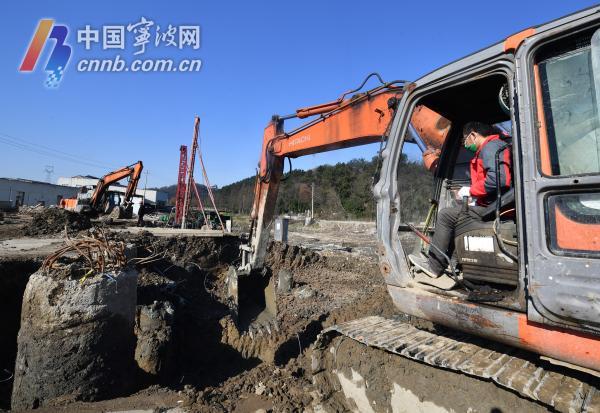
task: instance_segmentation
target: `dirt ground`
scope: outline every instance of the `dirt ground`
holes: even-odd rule
[[[379,271],[375,255],[374,223],[322,222],[307,228],[294,224],[291,228],[289,244],[271,243],[267,259],[268,272],[275,277],[282,269],[292,273],[293,286],[290,292],[277,296],[279,330],[252,338],[237,331],[227,305],[225,282],[228,266],[238,264],[240,239],[236,236],[210,237],[159,237],[146,232],[107,231],[111,239],[122,241],[135,250],[138,260],[133,261],[138,272],[136,333],[138,342],[136,357],[139,367],[135,377],[136,388],[110,400],[73,401],[67,398],[51,400],[35,412],[74,411],[88,412],[145,409],[153,411],[249,412],[340,411],[357,407],[351,403],[346,405],[330,395],[324,400],[325,392],[314,383],[311,373],[311,347],[320,331],[330,325],[369,315],[398,316]],[[28,277],[38,269],[45,254],[43,248],[36,257],[36,247],[22,250],[11,248],[33,218],[21,215],[8,216],[0,229],[0,249],[0,311],[6,315],[2,320],[4,334],[0,336],[0,409],[9,410],[21,301]],[[389,377],[397,369],[410,372],[407,387],[420,380],[435,380],[436,406],[455,411],[509,411],[511,407],[521,406],[519,397],[488,382],[450,372],[430,373],[430,368],[409,360],[401,360],[387,368]],[[380,351],[348,346],[351,351],[345,360],[362,359],[358,370],[365,374],[385,367],[390,355]],[[488,391],[498,403],[489,402],[479,409],[465,401],[463,392],[471,388],[477,392]],[[439,397],[440,389],[447,385],[455,389],[449,397]],[[373,391],[382,390],[373,398],[389,399],[382,387],[373,386]],[[421,382],[418,397],[426,400],[427,394]],[[352,374],[347,362],[343,374]],[[492,406],[504,406],[506,410],[492,410]],[[60,245],[61,235],[53,240]]]

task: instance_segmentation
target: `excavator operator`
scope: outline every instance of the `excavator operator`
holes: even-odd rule
[[[462,206],[451,207],[442,209],[438,212],[435,232],[431,243],[451,258],[454,248],[454,238],[455,230],[467,229],[469,225],[481,220],[485,208],[495,201],[497,196],[497,180],[500,179],[500,192],[504,193],[510,188],[512,179],[512,162],[510,152],[510,147],[505,146],[510,137],[504,134],[496,127],[480,122],[473,121],[465,124],[463,128],[463,144],[466,149],[475,153],[470,162],[470,173],[471,187],[463,187],[458,191],[457,198],[464,199],[471,196],[474,200],[474,205],[465,210]],[[437,278],[443,274],[448,264],[445,258],[434,248],[429,248],[429,257],[413,255],[408,255],[412,263],[430,277]],[[496,154],[499,150],[499,172],[496,171]]]

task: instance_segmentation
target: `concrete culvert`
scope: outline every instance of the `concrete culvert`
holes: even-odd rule
[[[24,293],[20,329],[17,341],[18,349],[11,405],[14,410],[28,409],[59,404],[75,400],[91,401],[121,395],[130,391],[135,377],[134,351],[135,347],[134,326],[136,311],[136,294],[137,272],[131,270],[98,274],[81,282],[79,278],[65,276],[64,267],[61,271],[39,271],[31,276]]]

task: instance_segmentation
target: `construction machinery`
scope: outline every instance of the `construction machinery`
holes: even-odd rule
[[[143,168],[142,160],[133,164],[108,173],[98,180],[93,192],[86,187],[82,187],[80,191],[75,198],[62,199],[59,207],[83,213],[98,214],[109,214],[117,218],[131,217],[133,200]],[[109,186],[116,183],[126,178],[130,179],[123,195],[119,194],[111,194],[109,190]],[[120,202],[114,201],[114,196],[120,197]]]
[[[176,200],[176,208],[175,225],[181,225],[181,229],[190,228],[208,228],[212,227],[212,219],[217,218],[221,231],[225,231],[221,215],[218,211],[210,182],[207,174],[199,144],[199,139],[200,117],[196,115],[194,123],[194,129],[189,166],[186,166],[185,161],[187,157],[187,147],[183,146],[180,149],[180,161]],[[214,211],[213,214],[207,212],[202,201],[194,176],[196,155],[199,159],[203,179],[203,183]],[[192,192],[194,193],[199,209],[202,214],[202,218],[193,219],[191,210],[192,200]]]
[[[256,183],[249,242],[241,247],[242,266],[230,269],[227,282],[232,311],[237,317],[239,328],[253,334],[271,330],[277,318],[272,276],[263,268],[269,234],[272,227],[278,188],[283,175],[284,159],[381,141],[381,172],[372,190],[377,204],[377,229],[379,268],[398,312],[445,326],[448,334],[417,330],[406,321],[370,317],[334,326],[321,333],[318,346],[335,356],[338,347],[330,345],[335,337],[344,337],[425,363],[489,380],[559,411],[595,411],[600,409],[600,394],[592,377],[600,372],[600,95],[600,7],[594,7],[536,27],[528,28],[491,46],[442,67],[413,82],[388,82],[360,94],[356,88],[332,102],[299,110],[288,116],[274,116],[265,129]],[[401,176],[398,168],[403,151],[414,142],[423,150],[428,146],[439,151],[439,159],[433,164],[429,150],[423,160],[432,172],[433,190],[429,218],[423,231],[414,231],[424,241],[435,232],[435,215],[442,208],[456,205],[455,189],[469,182],[467,174],[471,154],[461,144],[463,125],[472,119],[508,128],[512,137],[514,189],[498,197],[476,231],[455,235],[456,255],[449,258],[449,269],[458,286],[448,291],[426,282],[406,257],[422,245],[402,241],[413,234],[414,227],[403,222],[402,209]],[[284,123],[287,119],[313,117],[308,123],[286,133]],[[322,372],[323,364],[315,358],[312,368],[317,377]],[[531,353],[567,368],[557,370]],[[474,336],[489,340],[482,345]]]

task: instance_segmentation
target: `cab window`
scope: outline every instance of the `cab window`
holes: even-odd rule
[[[539,140],[541,172],[549,176],[558,176],[600,173],[600,129],[597,94],[595,89],[591,41],[592,33],[558,43],[554,43],[538,53],[535,69],[538,97],[538,125],[540,129]]]
[[[536,92],[538,137],[538,155],[540,172],[546,177],[557,177],[579,175],[595,175],[600,173],[600,121],[599,117],[600,89],[600,35],[590,31],[542,46],[537,53],[533,68]],[[560,255],[571,255],[596,256],[600,254],[600,194],[595,185],[578,188],[566,188],[564,186],[547,194],[544,198],[548,248],[554,253]]]

